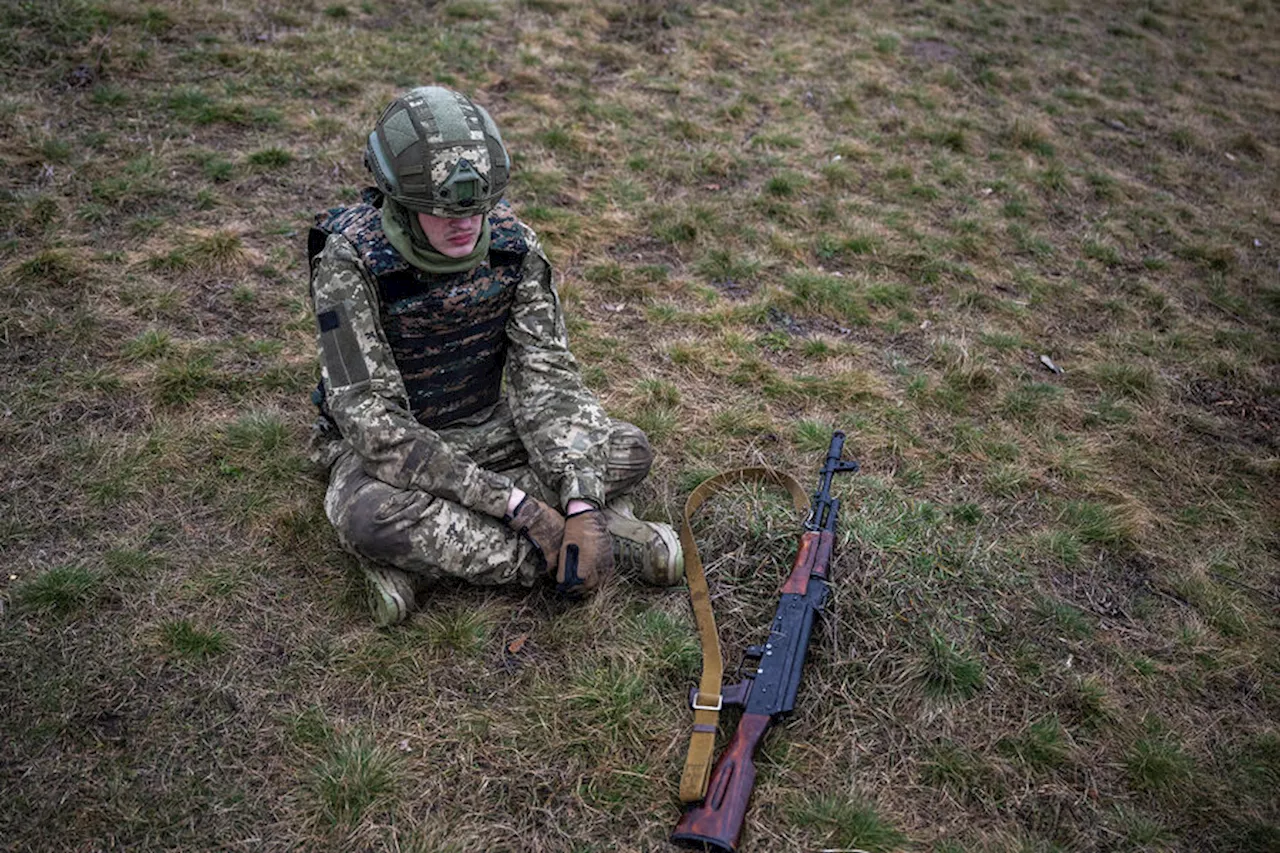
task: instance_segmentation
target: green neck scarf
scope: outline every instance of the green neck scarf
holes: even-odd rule
[[[487,215],[483,217],[482,230],[474,248],[468,255],[458,258],[451,258],[440,253],[433,248],[422,230],[416,214],[389,198],[385,198],[382,208],[382,223],[384,232],[389,242],[411,265],[429,273],[448,274],[463,272],[476,268],[487,255],[490,244],[490,223]]]

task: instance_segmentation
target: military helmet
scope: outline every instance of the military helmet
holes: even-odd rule
[[[510,158],[491,115],[468,97],[439,86],[417,87],[395,99],[386,109],[368,138],[365,161],[379,189],[388,197],[411,210],[441,217],[459,218],[487,212],[500,201],[510,178]]]

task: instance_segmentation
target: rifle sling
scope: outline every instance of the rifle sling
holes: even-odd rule
[[[713,476],[695,488],[686,501],[680,536],[685,565],[685,572],[702,648],[703,668],[694,705],[694,724],[680,786],[680,799],[687,803],[700,801],[705,797],[711,769],[720,708],[723,702],[722,693],[723,661],[704,571],[693,535],[690,520],[693,515],[709,497],[729,486],[754,482],[776,485],[788,491],[798,512],[808,514],[810,498],[795,479],[784,473],[764,467],[750,467],[729,471]]]

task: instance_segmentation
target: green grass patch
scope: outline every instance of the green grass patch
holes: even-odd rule
[[[335,735],[325,754],[310,770],[308,787],[315,802],[318,814],[324,823],[339,827],[353,827],[374,807],[392,801],[399,788],[402,773],[399,758],[366,735]]]
[[[451,607],[431,611],[424,620],[424,631],[430,647],[455,653],[465,657],[475,657],[483,652],[493,631],[492,617],[488,611],[470,604],[462,603]]]
[[[1069,751],[1065,732],[1057,715],[1053,714],[1042,718],[1032,723],[1019,734],[1001,739],[996,747],[1007,756],[1034,771],[1048,770],[1062,766],[1068,761]]]
[[[81,565],[72,564],[53,567],[19,583],[16,589],[16,600],[25,607],[37,611],[65,616],[84,610],[97,599],[102,585],[100,575]]]
[[[594,742],[617,745],[622,744],[635,745],[639,743],[648,701],[645,681],[635,669],[616,663],[592,667],[572,677],[562,701],[569,710],[579,733]]]
[[[824,845],[846,849],[857,848],[873,853],[890,853],[907,841],[906,836],[878,813],[874,806],[859,799],[846,799],[833,794],[817,793],[806,795],[796,795],[787,802],[786,813],[789,820],[799,826],[809,828],[821,837]]]
[[[1102,391],[1114,398],[1137,400],[1149,399],[1154,395],[1158,382],[1155,372],[1147,365],[1115,362],[1107,362],[1092,366],[1087,370],[1088,375]]]
[[[800,174],[793,172],[785,172],[773,176],[767,180],[763,188],[766,194],[779,198],[791,198],[797,195],[807,184],[807,180]]]
[[[649,670],[667,674],[673,678],[695,678],[700,670],[702,656],[701,647],[686,620],[678,618],[663,610],[655,608],[649,608],[640,611],[624,621],[621,636],[624,646],[636,649]]]
[[[21,284],[58,288],[64,288],[81,283],[86,271],[82,263],[70,251],[59,249],[50,249],[42,252],[18,264],[14,273],[15,279]]]
[[[845,323],[864,325],[871,320],[865,296],[857,290],[853,282],[845,278],[809,272],[796,272],[786,276],[784,283],[787,295],[786,304],[790,307],[816,314],[820,314]]]
[[[247,161],[250,165],[264,169],[279,169],[294,162],[294,154],[284,149],[276,147],[271,147],[253,152],[248,156]]]
[[[700,275],[712,282],[750,281],[756,278],[760,270],[760,262],[750,257],[724,249],[713,249],[698,261],[695,268]]]
[[[154,384],[157,402],[172,406],[189,404],[205,393],[218,387],[219,378],[213,367],[212,357],[204,354],[193,354],[184,357],[180,356],[171,357],[161,363],[156,373]]]
[[[929,747],[920,766],[921,780],[927,785],[945,790],[962,799],[977,799],[995,783],[991,765],[980,755],[954,741],[944,741]]]
[[[164,623],[160,629],[161,638],[167,649],[177,656],[188,659],[199,660],[224,653],[229,649],[229,642],[224,634],[216,630],[203,630],[195,626],[190,620],[181,619]]]
[[[1156,795],[1169,795],[1179,790],[1191,780],[1195,765],[1193,759],[1185,751],[1174,735],[1160,730],[1160,726],[1149,726],[1150,732],[1134,741],[1124,755],[1124,765],[1130,784],[1135,790]]]
[[[1048,627],[1057,634],[1076,639],[1089,638],[1093,633],[1093,624],[1084,611],[1066,602],[1047,597],[1042,597],[1037,601],[1034,612],[1037,620]]]
[[[969,652],[959,647],[943,635],[932,632],[917,666],[917,676],[926,696],[936,699],[961,700],[972,698],[985,684],[984,669],[981,662]]]
[[[1059,519],[1080,541],[1110,547],[1124,547],[1131,543],[1133,531],[1133,525],[1129,511],[1122,507],[1086,501],[1072,501],[1065,504]]]

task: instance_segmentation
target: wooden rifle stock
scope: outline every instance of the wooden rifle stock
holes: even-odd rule
[[[687,810],[678,822],[670,840],[686,845],[727,853],[735,852],[755,778],[754,754],[771,722],[770,715],[744,713],[730,742],[713,768],[705,801]]]

